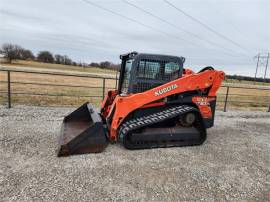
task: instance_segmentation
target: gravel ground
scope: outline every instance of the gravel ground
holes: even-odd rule
[[[200,200],[211,201],[234,201],[238,200],[251,201],[270,201],[270,113],[230,111],[225,113],[217,112],[215,127],[208,131],[208,138],[204,145],[195,147],[189,147],[132,151],[127,150],[116,144],[110,146],[101,154],[80,155],[63,158],[57,158],[55,152],[61,122],[63,117],[73,109],[69,108],[51,108],[18,106],[10,109],[0,106],[0,151],[1,155],[0,162],[0,201],[109,201],[113,200],[138,201],[196,201]]]

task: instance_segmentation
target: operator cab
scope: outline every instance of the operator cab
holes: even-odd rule
[[[170,56],[166,55],[146,54],[142,53],[132,52],[131,53],[120,55],[120,59],[122,60],[120,74],[118,90],[120,94],[138,93],[143,92],[163,84],[176,79],[182,77],[183,69],[184,57]]]

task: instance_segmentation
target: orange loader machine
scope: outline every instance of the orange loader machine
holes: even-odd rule
[[[119,56],[122,61],[121,66],[118,89],[109,91],[103,101],[99,113],[90,103],[86,103],[64,118],[62,126],[59,144],[58,156],[67,156],[75,154],[92,153],[102,152],[110,142],[118,142],[128,149],[142,149],[166,147],[189,146],[202,144],[206,138],[206,129],[212,127],[214,123],[215,108],[216,102],[216,93],[225,77],[224,72],[215,70],[211,67],[206,67],[197,73],[189,69],[184,69],[183,64],[186,58],[166,55],[140,54],[136,52],[132,52]]]

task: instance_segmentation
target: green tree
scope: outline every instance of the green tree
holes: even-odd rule
[[[54,62],[54,58],[52,53],[48,51],[41,51],[39,52],[37,57],[38,61],[48,63],[52,63]]]

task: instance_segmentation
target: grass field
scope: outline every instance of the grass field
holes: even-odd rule
[[[103,89],[102,90],[103,83],[103,79],[93,78],[86,78],[70,77],[53,75],[44,75],[12,72],[11,75],[11,81],[15,82],[34,83],[61,85],[63,86],[34,85],[32,84],[21,84],[13,83],[11,89],[14,94],[12,95],[12,102],[22,104],[45,105],[54,105],[58,106],[71,105],[78,105],[86,101],[95,102],[93,103],[97,104],[101,101]],[[115,80],[106,79],[105,85],[107,90],[115,87]],[[35,95],[15,94],[16,93],[29,93],[40,94],[63,95],[61,96],[45,96]],[[6,73],[0,72],[0,81],[7,81],[7,77]],[[7,83],[0,83],[0,89],[6,91],[7,87]],[[6,99],[6,95],[2,94],[1,100],[3,103]],[[67,87],[62,85],[84,86],[86,87]],[[79,97],[82,96],[100,96],[99,98],[89,97]],[[66,95],[70,95],[74,97],[63,96]]]
[[[101,103],[103,90],[102,87],[103,83],[103,79],[93,78],[82,78],[53,75],[28,74],[30,73],[11,72],[11,80],[14,82],[35,83],[61,85],[61,86],[36,85],[30,84],[24,84],[12,83],[12,102],[18,104],[25,104],[43,106],[78,106],[84,102],[89,101],[93,103],[97,106]],[[270,103],[270,90],[243,89],[230,87],[228,101],[229,101],[228,108],[245,108],[259,110],[266,110]],[[25,68],[29,68],[42,71],[47,70],[65,72],[81,72],[110,76],[114,77],[116,72],[109,70],[97,68],[86,68],[71,66],[52,64],[48,64],[26,61],[18,61],[13,64],[7,66],[18,68],[16,69]],[[227,88],[225,87],[221,87],[218,93],[218,108],[222,108],[224,105],[225,96]],[[0,72],[0,91],[2,92],[7,90],[7,84],[2,82],[7,80],[6,72]],[[254,87],[253,83],[243,82],[234,82],[230,81],[230,85],[224,81],[224,85],[250,87]],[[115,80],[111,79],[106,79],[105,86],[106,93],[110,89],[115,88]],[[6,93],[1,93],[0,100],[1,103],[6,103],[7,97]],[[50,94],[50,96],[18,94],[16,93]],[[86,86],[84,87],[67,87],[62,85],[65,85]],[[54,95],[63,95],[61,96],[52,96]],[[67,95],[70,95],[74,97],[65,96]],[[90,97],[92,96],[100,96],[98,97]]]
[[[251,85],[266,86],[270,86],[270,83],[259,82],[249,81],[243,80],[231,79],[227,79],[223,82],[225,83],[229,83],[232,84],[230,83],[236,84],[247,85]]]
[[[8,67],[18,67],[29,68],[33,68],[41,70],[51,70],[68,71],[72,71],[89,73],[102,74],[109,74],[115,75],[116,71],[94,67],[84,67],[68,65],[56,64],[45,63],[33,61],[17,60],[13,61],[12,64],[7,63],[4,59],[1,59],[0,61],[0,65],[2,65]]]

